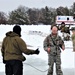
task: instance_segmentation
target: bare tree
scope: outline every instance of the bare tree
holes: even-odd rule
[[[0,12],[0,24],[6,24],[7,22],[7,16],[4,12]]]

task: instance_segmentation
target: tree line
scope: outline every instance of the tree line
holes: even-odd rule
[[[33,25],[38,24],[36,25],[41,24],[49,25],[55,22],[55,19],[57,15],[68,16],[73,16],[75,12],[75,1],[72,6],[70,8],[66,7],[63,7],[61,6],[57,8],[53,8],[46,6],[44,7],[46,8],[37,9],[39,8],[30,8],[20,5],[22,6],[20,6],[16,9],[8,13],[8,15],[5,13],[1,11],[0,12],[0,24],[10,24],[8,25],[15,24],[24,25],[24,24],[28,25],[35,24]]]

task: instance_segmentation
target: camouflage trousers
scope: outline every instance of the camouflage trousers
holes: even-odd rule
[[[75,52],[75,42],[73,42],[73,52]]]
[[[49,55],[48,64],[49,65],[48,74],[46,75],[53,75],[53,70],[54,64],[55,62],[56,71],[56,75],[63,75],[61,68],[61,60],[60,55],[56,55],[56,56]]]

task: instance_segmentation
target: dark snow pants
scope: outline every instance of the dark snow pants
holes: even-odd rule
[[[9,60],[8,62],[7,60],[5,67],[5,71],[6,75],[23,75],[23,65],[22,61],[16,60]]]

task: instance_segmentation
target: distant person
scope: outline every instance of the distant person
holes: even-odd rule
[[[72,37],[70,38],[72,38],[73,48],[73,52],[75,52],[75,27],[72,27],[71,29],[72,33]]]
[[[34,50],[28,49],[26,43],[22,40],[21,35],[21,27],[17,25],[13,27],[13,31],[10,31],[6,33],[6,36],[3,41],[1,50],[3,58],[3,63],[5,63],[5,71],[6,75],[23,75],[23,65],[22,61],[25,61],[26,59],[23,55],[22,53],[24,53],[28,55],[32,54],[30,55],[35,54],[39,54],[39,50],[38,49]]]
[[[63,39],[66,41],[70,40],[70,29],[69,31],[70,25],[67,27],[63,21],[61,24],[60,31],[61,29]]]
[[[65,48],[64,41],[62,39],[58,34],[58,27],[54,25],[54,26],[51,27],[52,32],[51,33],[50,35],[49,35],[45,38],[43,46],[45,51],[48,53],[48,66],[49,64],[48,74],[46,75],[53,75],[53,67],[55,62],[56,66],[56,75],[63,75],[63,73],[61,69],[61,52],[60,47],[63,51]]]

